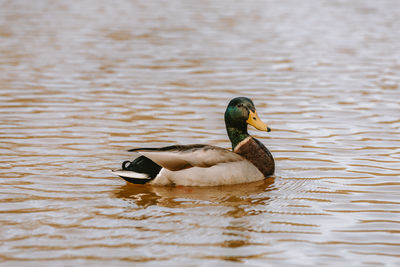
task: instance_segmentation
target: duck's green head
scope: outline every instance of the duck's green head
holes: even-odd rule
[[[230,101],[225,112],[225,122],[229,138],[231,139],[233,150],[236,146],[236,145],[249,136],[247,129],[247,125],[249,124],[259,130],[269,132],[272,130],[258,117],[253,101],[248,98],[244,97],[237,97]]]

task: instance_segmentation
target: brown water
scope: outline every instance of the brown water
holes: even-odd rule
[[[400,260],[400,1],[111,1],[0,1],[0,226],[0,265],[9,266],[131,266],[135,263],[148,266],[338,266],[400,266]],[[260,117],[274,129],[271,133],[251,132],[272,150],[277,165],[276,176],[265,181],[252,184],[211,188],[153,187],[127,184],[107,171],[134,156],[125,151],[132,147],[200,143],[229,147],[223,121],[223,112],[229,99],[243,95],[254,99]]]

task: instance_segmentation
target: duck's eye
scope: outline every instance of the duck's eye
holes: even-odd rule
[[[257,120],[256,117],[253,117],[253,120]]]

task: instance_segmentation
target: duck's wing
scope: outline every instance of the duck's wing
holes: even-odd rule
[[[182,145],[180,146],[171,146],[160,148],[141,148],[128,150],[137,152],[150,159],[159,165],[171,171],[176,171],[194,167],[210,167],[220,163],[233,162],[245,160],[243,157],[233,152],[223,148],[207,145]]]

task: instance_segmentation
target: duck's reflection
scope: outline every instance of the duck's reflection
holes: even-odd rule
[[[218,205],[220,204],[232,206],[249,203],[249,202],[254,203],[258,201],[266,201],[265,197],[257,198],[259,197],[252,198],[251,196],[263,193],[275,189],[274,184],[274,178],[270,177],[268,179],[251,183],[234,185],[207,187],[160,186],[128,184],[123,185],[115,192],[115,196],[134,203],[138,206],[145,207],[156,205],[168,207],[181,207],[209,205]]]
[[[257,210],[250,207],[256,207],[260,205],[263,207],[270,202],[269,191],[277,189],[274,185],[274,178],[269,178],[265,180],[246,184],[212,187],[193,187],[171,186],[159,187],[148,185],[144,185],[126,184],[120,187],[115,193],[116,197],[123,199],[140,208],[145,208],[156,205],[157,206],[178,209],[177,220],[184,222],[182,218],[182,210],[194,208],[203,207],[205,220],[217,220],[210,224],[215,226],[221,218],[226,224],[220,227],[216,227],[213,230],[215,235],[219,235],[221,240],[215,244],[224,248],[235,248],[253,245],[249,231],[255,228],[254,225],[255,221],[253,216]],[[239,255],[215,256],[223,260],[242,262],[247,256]],[[190,222],[189,229],[204,229],[203,221],[196,219]],[[212,211],[213,215],[208,214],[208,206]],[[218,228],[220,228],[220,233],[218,233]],[[186,213],[190,216],[190,212]]]

